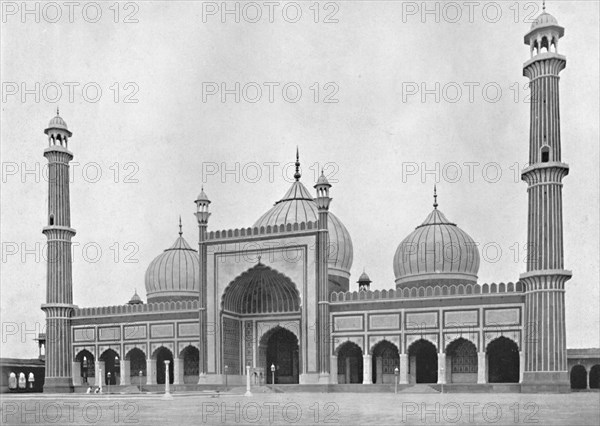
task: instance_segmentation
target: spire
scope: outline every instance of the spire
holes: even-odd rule
[[[434,202],[433,206],[436,210],[438,206],[437,199],[437,191],[435,183],[434,186]]]
[[[181,237],[183,233],[182,230],[182,225],[181,216],[179,216],[179,233],[180,237]]]
[[[297,147],[296,157],[295,168],[295,172],[294,177],[296,181],[299,181],[300,177],[301,177],[300,168],[299,154],[298,145]]]

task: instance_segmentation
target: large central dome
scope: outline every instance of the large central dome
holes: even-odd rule
[[[403,240],[398,247],[394,259],[394,268],[396,288],[433,285],[445,283],[463,283],[467,282],[476,283],[480,259],[478,250],[474,241],[468,234],[446,218],[442,212],[438,210],[436,201],[433,211],[427,216],[424,222]]]
[[[269,210],[258,219],[253,226],[257,228],[278,225],[284,225],[305,222],[314,222],[318,220],[318,209],[313,197],[309,191],[300,181],[300,174],[297,170],[295,176],[296,180],[282,198]],[[353,247],[349,232],[337,216],[329,212],[328,228],[330,245],[329,258],[329,278],[333,285],[331,289],[337,291],[347,290],[349,285],[350,271],[353,260]]]

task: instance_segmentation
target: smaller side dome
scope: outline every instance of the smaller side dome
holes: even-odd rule
[[[395,254],[393,264],[397,288],[423,286],[443,283],[476,283],[480,260],[477,245],[469,235],[455,224],[450,222],[442,212],[438,210],[437,194],[434,188],[434,209],[421,224],[400,243]]]
[[[197,251],[191,248],[185,239],[183,238],[180,224],[179,236],[173,245],[158,256],[151,262],[147,269],[145,277],[145,285],[148,303],[172,300],[196,300],[199,296],[200,285],[199,274],[199,259]]]

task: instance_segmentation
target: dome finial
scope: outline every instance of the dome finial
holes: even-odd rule
[[[545,13],[546,7],[545,0],[543,0],[542,3],[542,8]]]
[[[437,189],[435,183],[434,186],[434,202],[433,206],[436,210],[438,206],[437,199]]]
[[[299,152],[298,145],[297,147],[296,157],[295,168],[295,172],[294,177],[296,181],[300,181],[299,180],[301,176],[300,169]]]
[[[57,105],[57,116],[59,116],[59,108]]]
[[[182,227],[181,214],[179,217],[179,233],[180,237],[181,237],[183,233],[182,231]]]
[[[261,264],[261,257],[262,257],[259,253],[258,258],[258,264]]]

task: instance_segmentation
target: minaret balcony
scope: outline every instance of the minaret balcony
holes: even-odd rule
[[[523,64],[523,75],[531,79],[542,77],[548,75],[557,76],[566,66],[566,57],[557,53],[553,52],[543,52],[535,55],[530,59]],[[550,68],[546,67],[543,68],[544,74],[534,75],[527,72],[531,65],[542,61],[553,61],[555,65]]]
[[[568,175],[569,169],[568,164],[560,162],[545,162],[543,163],[536,163],[527,167],[522,171],[521,176],[522,180],[526,181],[531,185],[539,183],[561,183],[562,178]]]

